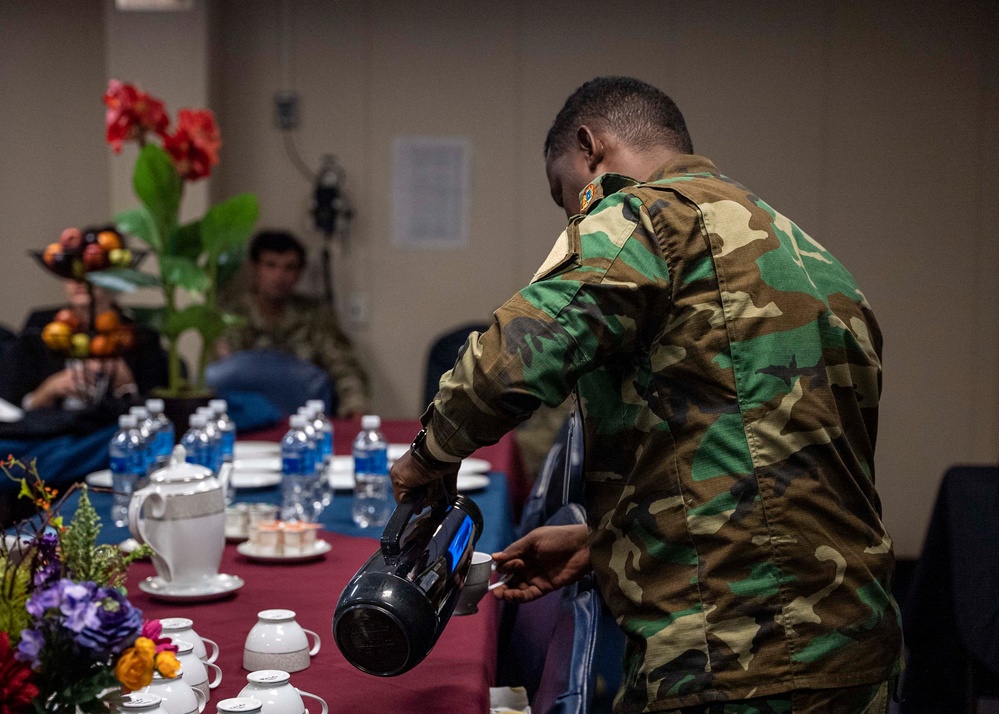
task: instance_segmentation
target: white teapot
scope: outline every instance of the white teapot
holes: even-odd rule
[[[225,496],[232,467],[231,463],[224,463],[217,478],[208,468],[185,462],[186,453],[182,445],[174,448],[169,464],[151,474],[149,484],[133,493],[129,507],[129,529],[134,539],[151,546],[153,563],[160,578],[167,583],[186,586],[199,585],[218,574],[225,543]]]

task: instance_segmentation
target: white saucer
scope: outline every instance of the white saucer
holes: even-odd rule
[[[387,453],[388,459],[390,462],[398,459],[410,449],[411,444],[401,444],[396,443],[388,445]]]
[[[280,472],[282,468],[281,457],[271,455],[269,456],[260,456],[248,458],[239,457],[235,457],[233,467],[236,472],[247,470],[258,471],[275,471]]]
[[[281,483],[282,475],[280,471],[240,469],[234,469],[230,477],[230,484],[237,489],[254,489],[271,487]]]
[[[237,552],[253,561],[272,563],[295,563],[304,562],[320,558],[332,549],[331,544],[323,540],[317,540],[313,549],[306,553],[290,554],[279,554],[259,552],[254,544],[247,541],[236,546]]]
[[[280,455],[280,446],[278,443],[265,441],[237,441],[234,445],[234,455],[235,459],[254,458],[276,456]]]
[[[109,468],[89,473],[85,478],[85,482],[90,486],[106,488],[111,488],[113,484],[112,479],[112,474]]]
[[[160,600],[174,602],[194,602],[215,600],[223,598],[233,593],[244,585],[244,580],[237,576],[224,574],[218,574],[209,579],[202,584],[194,585],[178,585],[166,582],[158,576],[151,576],[139,582],[139,589],[153,597]]]
[[[463,474],[459,472],[457,483],[458,492],[467,492],[481,490],[489,486],[490,480],[488,476],[480,474]],[[354,478],[352,472],[345,472],[331,471],[328,477],[328,481],[330,485],[334,490],[343,491],[349,491],[354,489]]]

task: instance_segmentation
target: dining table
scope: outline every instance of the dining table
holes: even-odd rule
[[[487,593],[475,614],[452,617],[430,654],[412,670],[394,677],[379,677],[361,672],[348,663],[333,641],[331,625],[336,603],[348,581],[379,546],[380,528],[355,526],[351,516],[351,491],[337,491],[320,516],[318,538],[330,545],[328,552],[308,562],[253,559],[238,552],[237,543],[226,544],[219,572],[241,578],[243,585],[223,599],[207,601],[163,601],[139,589],[139,583],[157,574],[150,560],[133,562],[126,583],[130,601],[142,610],[145,618],[185,617],[191,619],[198,635],[218,642],[220,652],[216,662],[223,675],[205,711],[213,713],[218,700],[236,696],[247,683],[243,660],[243,645],[261,610],[286,609],[294,611],[299,625],[318,634],[322,644],[307,669],[291,674],[291,683],[299,689],[323,697],[332,712],[381,714],[408,712],[486,712],[489,708],[489,688],[495,681],[498,602]],[[513,518],[506,471],[518,467],[519,454],[511,434],[492,445],[481,449],[472,456],[489,462],[488,482],[467,494],[483,512],[484,526],[475,550],[495,553],[513,540]],[[90,488],[87,495],[102,520],[101,543],[120,543],[130,536],[127,528],[115,526],[111,520],[112,495],[108,489]],[[384,421],[381,429],[390,443],[407,444],[421,427],[416,420]],[[235,502],[279,504],[280,486],[236,490]],[[334,454],[349,454],[351,442],[359,427],[354,421],[334,421]],[[287,428],[279,428],[238,436],[237,445],[250,441],[277,442]],[[62,511],[69,519],[80,498],[78,491],[68,497]],[[311,714],[318,714],[317,707],[307,701]]]

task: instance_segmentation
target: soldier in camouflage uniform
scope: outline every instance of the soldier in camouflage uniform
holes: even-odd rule
[[[796,225],[693,151],[682,117],[667,95],[635,79],[601,78],[581,86],[559,113],[545,143],[546,168],[553,196],[571,220],[532,282],[495,312],[495,324],[484,334],[473,333],[424,417],[425,433],[391,472],[398,497],[417,485],[453,476],[456,461],[499,438],[541,404],[556,405],[575,389],[584,418],[587,527],[541,527],[493,557],[518,579],[495,592],[508,600],[526,601],[571,582],[592,566],[602,595],[628,638],[624,682],[615,704],[617,712],[885,712],[901,649],[900,617],[889,587],[895,559],[874,486],[873,461],[881,378],[879,329],[869,306],[847,269]]]
[[[230,311],[245,318],[244,323],[228,330],[216,349],[222,358],[234,352],[253,349],[272,349],[292,354],[325,370],[333,383],[338,397],[337,417],[345,418],[362,414],[367,410],[369,400],[367,376],[356,358],[350,341],[341,328],[334,312],[318,299],[294,294],[304,267],[305,250],[292,235],[281,232],[264,232],[255,236],[250,246],[250,259],[254,282],[254,291],[236,296],[227,306]]]

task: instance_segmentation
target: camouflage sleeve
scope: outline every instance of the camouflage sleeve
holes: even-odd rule
[[[317,358],[321,366],[335,382],[335,388],[339,401],[337,416],[342,418],[367,412],[369,404],[368,377],[354,353],[353,346],[330,311],[323,309],[317,328],[320,334]]]
[[[588,216],[574,218],[533,280],[494,313],[494,324],[484,333],[471,333],[453,369],[442,377],[439,392],[423,419],[428,431],[428,448],[439,458],[465,457],[480,446],[495,442],[544,403],[553,408],[565,400],[580,376],[631,350],[637,341],[650,342],[669,301],[669,274],[649,217],[638,198],[619,192],[601,200]]]

